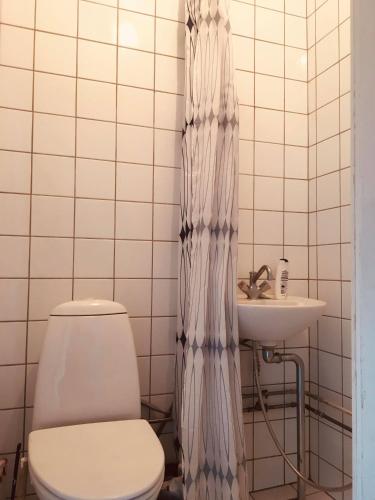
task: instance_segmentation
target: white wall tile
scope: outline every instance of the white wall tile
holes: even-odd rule
[[[115,158],[116,125],[113,123],[87,119],[77,119],[77,156],[88,158],[107,160],[114,160]]]
[[[75,237],[92,238],[113,238],[114,234],[114,201],[82,199],[76,199],[75,216]]]
[[[153,17],[129,11],[121,10],[119,12],[119,45],[135,49],[147,51],[154,51],[154,21]]]
[[[324,210],[317,213],[317,245],[325,244],[340,243],[340,209],[338,208],[328,210]]]
[[[317,43],[316,48],[316,68],[319,75],[323,71],[337,62],[339,57],[338,50],[339,43],[338,42],[338,28]]]
[[[31,112],[20,111],[2,108],[0,111],[0,148],[10,150],[27,151],[31,151]]]
[[[176,241],[180,230],[179,226],[180,218],[179,206],[168,205],[154,204],[154,240],[171,241]]]
[[[0,190],[3,192],[9,192],[26,193],[30,191],[31,155],[27,153],[22,153],[10,151],[0,151]]]
[[[127,239],[150,240],[152,239],[152,205],[147,203],[140,203],[118,202],[116,204],[116,237],[120,239]]]
[[[247,106],[239,105],[239,139],[250,140],[254,139],[254,108]]]
[[[298,113],[307,113],[307,85],[305,82],[301,82],[292,80],[285,80],[285,110]]]
[[[151,128],[127,125],[118,125],[117,130],[117,159],[123,162],[147,164],[152,164],[153,160],[153,129]]]
[[[153,314],[156,316],[175,316],[177,313],[177,279],[156,279],[154,278],[152,282],[152,288],[153,292],[152,297],[152,302]]]
[[[68,198],[48,196],[38,196],[34,195],[32,201],[31,234],[34,236],[50,236],[71,237],[73,236],[74,214],[74,202],[73,198]]]
[[[77,300],[95,297],[95,298],[99,299],[110,300],[114,300],[114,283],[113,279],[95,279],[91,278],[87,279],[83,279],[75,278],[74,281],[73,299]]]
[[[34,320],[42,320],[47,319],[50,313],[54,307],[71,299],[72,293],[72,279],[31,279],[30,284],[29,313],[29,319]]]
[[[67,76],[75,76],[76,72],[76,46],[77,42],[75,38],[68,37],[54,34],[41,32],[37,31],[35,37],[35,70],[66,75]]]
[[[117,47],[101,43],[83,40],[78,40],[78,77],[111,82],[116,82],[116,48]]]
[[[302,2],[299,0],[285,0],[285,12],[289,14],[293,14],[293,15],[306,17],[307,13],[306,4],[308,2]]]
[[[26,323],[22,322],[15,322],[11,323],[0,323],[0,337],[2,346],[2,350],[0,356],[0,365],[11,364],[22,364],[25,362],[26,344]]]
[[[285,115],[285,142],[290,145],[303,146],[308,146],[308,124],[307,115],[286,112]]]
[[[305,179],[308,177],[308,156],[307,149],[303,147],[287,146],[285,148],[285,176],[287,177]]]
[[[235,75],[235,82],[237,89],[239,104],[250,105],[254,105],[254,74],[249,72],[240,70],[236,70]]]
[[[78,158],[76,161],[76,196],[88,198],[98,198],[113,199],[115,194],[115,162],[92,160]]]
[[[184,61],[176,58],[160,55],[156,55],[155,64],[155,89],[161,91],[179,94],[183,94],[184,90]]]
[[[77,116],[84,118],[89,118],[93,119],[115,121],[116,119],[116,86],[113,84],[80,79],[77,80]]]
[[[10,24],[30,28],[34,28],[34,18],[35,0],[3,0],[2,5],[1,18],[3,23]]]
[[[74,274],[75,278],[111,278],[113,274],[114,248],[114,240],[82,239],[77,238],[75,242],[74,253]]]
[[[184,98],[183,96],[159,92],[155,92],[155,127],[173,130],[177,131],[181,130],[184,122]]]
[[[284,143],[284,116],[283,112],[259,108],[255,108],[255,140],[263,141],[267,142]]]
[[[79,22],[78,31],[79,37],[91,40],[115,44],[117,40],[117,13],[116,9],[106,6],[80,0],[79,5]]]
[[[308,245],[308,218],[307,214],[301,213],[285,213],[285,217],[284,240],[285,244],[290,245]]]
[[[34,111],[74,116],[75,112],[76,86],[76,81],[74,78],[70,77],[35,72],[34,81]]]
[[[339,173],[337,172],[330,174],[326,175],[317,179],[317,206],[318,210],[339,206],[340,202],[340,196]]]
[[[35,153],[56,154],[58,155],[73,156],[75,152],[75,120],[73,117],[69,117],[53,115],[49,115],[38,113],[34,113],[34,120],[33,147]]]
[[[30,278],[64,278],[71,277],[73,272],[73,239],[69,238],[50,238],[31,237],[30,260]]]
[[[148,165],[143,165],[119,163],[117,165],[116,190],[117,191],[116,198],[118,200],[131,201],[145,201],[152,202],[153,183],[153,168]]]
[[[254,37],[254,7],[246,4],[237,2],[233,2],[231,9],[231,20],[232,30],[234,34],[239,35],[246,37]]]
[[[155,129],[155,157],[154,159],[155,165],[173,167],[180,167],[181,163],[181,133],[177,132]]]
[[[31,321],[28,325],[27,352],[27,363],[35,363],[39,362],[41,352],[46,332],[47,326],[47,321]]]
[[[153,91],[131,87],[119,86],[118,88],[117,103],[117,121],[134,125],[139,125],[152,127],[154,120],[154,95]]]
[[[173,278],[177,279],[178,275],[178,242],[154,242],[153,247],[153,278]]]
[[[74,158],[70,157],[45,155],[46,154],[33,154],[33,194],[51,195],[60,196],[73,196],[74,192],[74,174],[75,165]]]
[[[116,240],[116,250],[115,273],[116,278],[151,278],[152,274],[152,242],[148,241],[124,241]]]
[[[0,282],[0,321],[23,321],[27,319],[27,308],[28,286],[28,279],[2,279]]]
[[[284,206],[286,211],[304,212],[308,212],[308,182],[304,180],[292,179],[285,179],[285,195]]]
[[[285,43],[290,46],[299,48],[306,49],[307,26],[305,18],[299,17],[292,15],[285,15]]]
[[[175,20],[184,21],[184,5],[182,0],[156,0],[156,15],[162,17]],[[126,2],[130,0],[121,0]]]
[[[115,300],[123,304],[131,317],[141,317],[150,316],[151,310],[151,279],[115,279]]]
[[[137,87],[152,89],[154,86],[154,58],[153,54],[148,53],[125,48],[118,48],[118,83],[125,85],[131,85]]]
[[[338,19],[339,15],[338,8],[338,0],[328,0],[317,10],[316,15],[316,32],[317,40],[319,40],[325,36],[335,28],[338,24]]]
[[[255,191],[254,200],[254,208],[260,210],[276,210],[283,211],[283,181],[281,178],[279,179],[263,177],[255,177],[254,184],[254,193]]]
[[[183,58],[185,50],[185,26],[179,22],[156,18],[156,44],[155,49],[156,53]]]
[[[317,175],[322,175],[339,169],[340,153],[340,141],[339,136],[335,136],[322,142],[317,145]]]
[[[77,36],[77,15],[78,11],[77,0],[38,0],[36,3],[36,28],[40,30],[72,36]]]
[[[284,170],[284,148],[282,145],[269,143],[255,142],[255,174],[260,175],[278,177],[282,177]]]
[[[283,13],[258,7],[256,8],[255,23],[255,37],[258,39],[271,42],[282,44],[284,43],[284,25],[285,19]],[[240,25],[245,25],[243,17],[239,21]]]
[[[0,27],[0,64],[12,66],[21,68],[32,69],[33,65],[33,48],[34,44],[33,42],[34,36],[31,30],[2,24]]]
[[[28,233],[30,210],[30,196],[13,194],[4,194],[0,194],[0,212],[2,216],[0,219],[0,233],[6,235],[27,235]]]
[[[255,40],[255,71],[258,73],[262,73],[281,77],[284,76],[284,50],[283,46],[271,43]]]
[[[155,11],[155,0],[119,0],[119,7],[124,9],[128,9],[134,11],[152,15]]]
[[[341,280],[340,251],[340,245],[325,245],[323,246],[318,246],[318,279],[335,280]]]
[[[254,40],[249,38],[242,37],[233,35],[233,55],[234,67],[241,70],[248,71],[254,71]]]
[[[333,136],[339,132],[339,102],[340,101],[336,100],[331,103],[317,110],[317,140],[321,141]]]
[[[29,247],[28,238],[24,237],[4,236],[0,236],[0,246],[2,250],[0,256],[0,277],[18,278],[19,277],[27,277],[28,275]]]
[[[255,106],[280,110],[284,110],[284,79],[278,77],[266,76],[268,75],[255,74]]]
[[[317,106],[320,107],[335,99],[339,98],[339,83],[340,79],[339,70],[339,64],[335,64],[335,65],[317,77]]]
[[[15,408],[23,406],[24,389],[25,369],[24,365],[17,365],[15,366],[6,366],[0,367],[0,404],[1,409]]]
[[[152,354],[173,354],[175,351],[175,346],[176,318],[170,317],[159,317],[157,318],[153,318],[152,323]]]
[[[172,393],[174,389],[174,376],[175,356],[152,356],[151,361],[151,372],[156,375],[151,378],[151,394],[157,394]]]
[[[31,110],[32,104],[32,72],[26,70],[7,67],[0,67],[0,106],[27,110]]]
[[[260,211],[255,211],[254,218],[254,237],[257,244],[282,244],[283,240],[283,216],[282,212]],[[269,229],[272,228],[272,231]]]
[[[307,77],[307,55],[306,50],[295,48],[289,47],[285,47],[285,77],[287,78],[299,80],[306,81]]]
[[[155,167],[154,172],[154,201],[157,203],[168,203],[179,204],[180,198],[180,173],[179,169],[159,167]]]

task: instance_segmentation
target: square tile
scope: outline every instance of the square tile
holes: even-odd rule
[[[111,277],[110,279],[90,278],[86,279],[82,278],[75,278],[74,281],[73,299],[76,300],[84,299],[92,297],[99,299],[110,300],[114,300],[114,281]]]
[[[3,24],[0,27],[0,62],[2,65],[6,65],[29,69],[33,69],[33,44],[34,36],[32,30],[10,26]]]
[[[279,45],[262,41],[256,40],[255,43],[255,71],[258,73],[268,74],[270,75],[282,77],[284,76],[284,49],[282,45]]]
[[[116,207],[116,237],[123,239],[150,240],[152,239],[152,205],[148,203],[139,203],[117,202]]]
[[[336,29],[328,35],[317,43],[316,48],[316,67],[318,74],[322,73],[325,70],[334,64],[338,62],[339,58],[339,42],[338,35],[339,37],[338,29]]]
[[[157,318],[153,318],[152,323],[152,355],[165,354],[174,354],[175,350],[175,346],[176,318],[166,317],[161,317]]]
[[[113,123],[84,119],[77,119],[77,156],[85,158],[89,158],[105,160],[115,160],[115,154],[116,150],[115,146],[116,142],[116,125]]]
[[[340,194],[339,173],[335,172],[318,178],[317,181],[317,206],[318,210],[320,210],[339,206],[340,202]]]
[[[118,42],[120,46],[146,51],[153,52],[154,48],[154,18],[148,15],[144,15],[139,13],[123,10],[119,10],[119,27]]]
[[[2,22],[6,24],[11,24],[24,27],[30,28],[34,28],[34,18],[35,0],[2,0]]]
[[[72,277],[73,271],[73,239],[69,238],[38,238],[34,237],[31,239],[30,262],[30,278],[65,278]]]
[[[150,89],[153,89],[154,85],[154,55],[150,53],[124,48],[118,48],[118,82],[119,84]]]
[[[340,250],[340,245],[326,245],[322,246],[318,246],[318,279],[333,280],[340,280],[341,278]]]
[[[174,377],[175,365],[174,356],[151,356],[151,372],[153,376],[151,378],[151,394],[160,394],[173,393],[174,389]]]
[[[169,57],[161,55],[156,55],[155,64],[155,90],[179,94],[184,94],[184,61],[173,57]]]
[[[256,74],[255,77],[255,106],[280,110],[284,110],[284,79],[278,77]]]
[[[77,39],[55,34],[47,33],[36,31],[35,38],[35,71],[42,71],[70,76],[76,76],[76,49]]]
[[[114,259],[114,240],[82,239],[77,238],[75,242],[74,255],[74,274],[75,278],[109,278],[113,277],[114,269],[113,263]]]
[[[317,140],[321,141],[333,136],[339,133],[339,100],[336,100],[331,103],[317,110]]]
[[[28,233],[30,212],[30,197],[26,195],[10,194],[0,193],[0,212],[2,216],[0,220],[0,234],[7,235],[27,235]]]
[[[32,72],[26,70],[7,67],[0,67],[0,106],[11,108],[16,108],[24,110],[31,110],[32,106]]]
[[[182,22],[184,21],[184,4],[182,0],[156,0],[156,15],[162,17],[175,20]],[[133,0],[120,0],[126,2],[131,1],[135,1]],[[142,0],[145,1],[151,1],[149,0]],[[137,5],[139,1],[137,0]]]
[[[283,177],[284,167],[284,146],[277,144],[259,142],[255,142],[255,174],[259,175],[277,177]]]
[[[38,0],[36,3],[36,28],[40,30],[72,36],[77,36],[77,21],[78,7],[77,0]]]
[[[95,42],[83,40],[78,40],[78,77],[109,82],[116,82],[116,47],[111,45]]]
[[[78,37],[105,43],[116,44],[117,40],[117,12],[115,8],[110,7],[94,3],[84,1],[80,1],[79,6],[79,24],[78,31]]]
[[[284,113],[280,111],[269,110],[260,108],[256,108],[255,113],[255,140],[267,142],[282,143],[284,142]]]
[[[113,238],[114,234],[114,201],[82,199],[76,199],[75,222],[75,237],[92,238]]]
[[[155,152],[154,161],[155,165],[169,167],[174,167],[179,168],[181,165],[181,133],[172,131],[165,130],[161,130],[155,129]]]
[[[154,204],[154,228],[153,239],[163,241],[177,241],[180,230],[180,210],[178,206],[170,205]]]
[[[254,40],[252,39],[233,35],[233,55],[234,67],[237,69],[247,71],[254,71]]]
[[[185,46],[185,27],[182,23],[165,19],[156,18],[156,44],[155,49],[156,53],[176,57],[184,58]]]
[[[17,408],[23,406],[25,379],[25,367],[21,365],[15,366],[6,366],[0,367],[0,400],[1,409]]]
[[[22,151],[31,151],[31,146],[32,116],[30,112],[24,111],[20,111],[3,108],[0,111],[0,148],[4,149]]]
[[[114,199],[115,193],[115,162],[82,159],[78,158],[76,161],[76,197]]]
[[[255,177],[254,184],[255,188],[254,203],[254,208],[257,210],[266,210],[283,211],[283,181],[281,178]]]
[[[255,211],[254,216],[254,237],[257,244],[273,244],[275,245],[283,243],[283,212],[259,211]],[[272,227],[272,232],[268,229]]]
[[[74,158],[70,157],[33,154],[33,194],[64,196],[74,196],[75,163]]]
[[[24,237],[6,236],[0,236],[0,246],[2,250],[0,256],[0,277],[16,278],[23,277],[27,278],[28,274],[29,248],[28,238]]]
[[[33,195],[32,201],[31,234],[34,236],[50,236],[71,237],[73,236],[74,214],[74,202],[73,198],[68,198],[48,196],[39,196]]]
[[[307,148],[303,147],[289,146],[285,146],[285,177],[294,178],[307,179],[308,175],[308,153]]]
[[[328,210],[324,210],[317,213],[317,244],[319,245],[336,243],[340,243],[340,209],[338,208]]]
[[[116,199],[126,201],[142,201],[151,202],[152,200],[153,184],[153,167],[148,165],[117,163],[116,190]]]
[[[31,279],[30,284],[29,315],[29,319],[34,320],[43,320],[47,319],[50,313],[55,306],[68,301],[72,299],[72,279]]]
[[[253,220],[254,218],[252,210],[245,210],[239,209],[238,234],[238,239],[239,243],[245,243],[249,244],[253,242],[253,231],[254,233],[253,227],[254,225]]]
[[[320,107],[330,102],[339,97],[340,91],[339,87],[340,79],[339,64],[335,64],[335,65],[317,77],[317,106]]]
[[[307,83],[291,80],[285,80],[285,107],[286,111],[298,113],[307,113]]]
[[[184,105],[184,97],[180,95],[168,94],[170,93],[155,92],[155,127],[159,128],[168,129],[176,131],[180,131],[182,129],[184,122],[184,114],[185,110]]]
[[[321,39],[334,29],[336,27],[337,27],[339,15],[338,7],[338,2],[334,0],[327,0],[316,12],[316,34],[317,40]]]
[[[286,112],[285,115],[285,140],[288,145],[302,146],[308,147],[308,124],[307,115]]]
[[[124,241],[116,240],[116,250],[115,273],[116,278],[151,278],[152,272],[152,243],[149,241]]]
[[[154,278],[152,282],[152,307],[153,315],[158,316],[176,316],[177,312],[177,279],[156,279]]]
[[[292,179],[285,179],[285,190],[284,194],[285,198],[284,204],[284,208],[286,211],[301,212],[308,212],[308,183],[306,180]]]
[[[154,203],[166,203],[179,204],[180,198],[180,169],[158,167],[154,167]]]
[[[239,105],[239,139],[250,140],[254,139],[254,108],[247,106]]]
[[[152,127],[154,120],[154,95],[153,91],[131,87],[119,86],[118,88],[117,105],[117,121],[134,125],[139,125]]]
[[[75,78],[57,75],[34,72],[34,111],[74,116],[75,114],[76,86],[76,82]]]
[[[77,84],[77,116],[84,118],[88,118],[101,120],[116,121],[116,87],[114,84],[78,79]]]
[[[35,153],[53,154],[69,156],[73,156],[75,153],[75,119],[71,117],[34,113],[34,123],[33,144]]]
[[[331,138],[321,142],[317,146],[317,175],[323,175],[328,173],[339,169],[340,167],[339,163],[340,159],[340,140],[339,136],[335,136]]]
[[[284,240],[285,245],[308,245],[308,218],[307,214],[301,213],[285,213],[285,217]]]
[[[153,15],[155,12],[155,0],[119,0],[119,8],[126,9],[141,13]]]
[[[15,322],[11,323],[0,323],[0,338],[2,342],[2,351],[0,355],[0,365],[13,364],[22,364],[25,362],[26,342],[26,323],[22,322]]]
[[[24,321],[27,319],[28,295],[28,279],[2,279],[0,282],[0,321]]]
[[[31,166],[31,155],[28,153],[24,153],[9,151],[0,151],[0,190],[3,192],[26,193],[30,192]]]
[[[302,81],[307,81],[307,51],[303,49],[294,48],[290,47],[285,47],[285,77]]]
[[[153,142],[154,136],[152,128],[141,127],[129,125],[117,125],[117,160],[123,162],[146,164],[153,164]]]
[[[258,7],[256,8],[255,23],[255,37],[262,40],[275,43],[282,44],[284,43],[284,14],[276,11]],[[240,20],[243,22],[243,19]]]
[[[173,278],[177,279],[178,275],[178,242],[154,242],[153,247],[153,278]]]
[[[246,37],[254,38],[254,6],[243,3],[236,2],[231,5],[231,20],[232,30],[234,34]]]
[[[302,17],[298,17],[293,15],[285,15],[285,43],[286,45],[303,49],[306,49],[307,33],[307,28],[306,19]]]
[[[115,279],[115,300],[123,304],[131,317],[146,317],[151,315],[151,279]]]

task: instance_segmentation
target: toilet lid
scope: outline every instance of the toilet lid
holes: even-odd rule
[[[57,496],[64,499],[97,500],[131,499],[143,495],[162,482],[164,471],[164,454],[160,442],[148,422],[139,419],[133,420],[94,423],[37,430],[29,434],[29,462],[32,473],[42,485]]]

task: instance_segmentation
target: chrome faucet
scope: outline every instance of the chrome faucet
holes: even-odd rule
[[[262,265],[260,269],[256,272],[249,272],[249,285],[244,281],[240,281],[238,284],[239,288],[245,293],[250,300],[255,300],[261,297],[267,291],[271,288],[269,281],[273,279],[272,271],[269,265]],[[267,277],[258,287],[257,282],[263,274],[265,271],[266,273]]]

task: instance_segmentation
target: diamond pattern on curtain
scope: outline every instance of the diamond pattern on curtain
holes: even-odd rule
[[[183,161],[181,191],[181,216],[179,278],[179,302],[176,373],[176,409],[179,420],[179,435],[184,475],[184,494],[186,499],[247,499],[242,409],[238,329],[236,299],[237,236],[238,230],[238,104],[235,90],[231,32],[229,17],[230,0],[186,0],[185,97],[185,125],[183,131]]]

